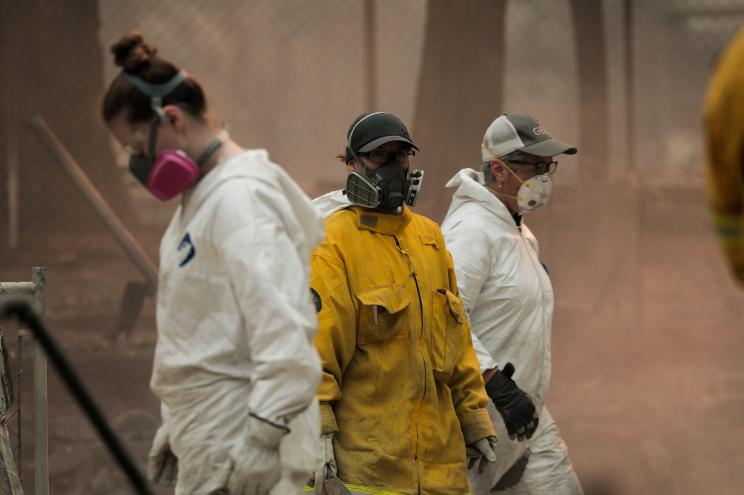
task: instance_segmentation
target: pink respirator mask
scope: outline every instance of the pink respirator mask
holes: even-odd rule
[[[200,157],[195,162],[182,151],[174,149],[165,149],[155,155],[155,143],[157,139],[157,128],[160,124],[158,117],[153,123],[148,156],[141,152],[131,156],[129,162],[129,170],[142,185],[156,197],[162,201],[167,201],[193,186],[198,180],[200,176],[200,169],[212,155],[227,139],[227,132],[223,131],[214,139]]]
[[[142,152],[130,156],[129,165],[129,170],[142,185],[156,197],[162,201],[167,201],[191,187],[199,180],[201,168],[228,138],[227,132],[223,130],[208,146],[198,159],[194,161],[181,150],[171,149],[165,149],[156,154],[156,145],[159,126],[167,120],[162,107],[162,98],[175,89],[179,84],[185,80],[185,72],[180,72],[165,84],[151,84],[127,73],[123,73],[124,77],[140,90],[152,99],[152,108],[156,115],[152,122],[147,156]]]

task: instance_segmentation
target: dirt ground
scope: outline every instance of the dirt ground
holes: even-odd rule
[[[577,472],[587,495],[648,494],[737,494],[744,482],[744,365],[741,358],[744,354],[744,293],[730,280],[710,230],[702,192],[698,189],[631,191],[622,188],[600,192],[598,197],[580,197],[569,191],[557,191],[557,200],[544,211],[528,219],[541,242],[542,256],[550,267],[557,297],[553,336],[553,380],[548,405],[568,445]],[[154,304],[148,299],[136,328],[129,336],[109,337],[126,281],[141,278],[114,243],[100,235],[60,238],[46,255],[27,251],[0,265],[2,280],[24,280],[37,259],[50,265],[48,305],[50,326],[134,455],[142,462],[158,420],[158,403],[147,389],[154,343]],[[50,370],[50,456],[52,494],[129,493],[89,427],[55,375]],[[32,474],[32,424],[27,420],[24,427],[24,473],[29,491]],[[27,344],[24,356],[24,416],[30,419],[30,349]],[[156,253],[158,229],[137,231],[141,240],[153,257]]]

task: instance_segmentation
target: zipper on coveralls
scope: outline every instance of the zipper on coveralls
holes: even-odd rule
[[[523,246],[526,251],[531,265],[536,272],[540,289],[540,296],[541,300],[545,301],[546,287],[543,282],[543,278],[546,274],[546,269],[541,263],[537,255],[533,256],[529,243],[524,236],[521,226],[519,226],[520,240]],[[543,311],[543,325],[547,325],[548,323]],[[547,274],[548,280],[550,280],[550,276]]]

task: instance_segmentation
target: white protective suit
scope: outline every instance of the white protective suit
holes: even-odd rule
[[[459,291],[471,323],[473,343],[482,371],[511,362],[517,368],[513,378],[519,387],[530,395],[540,415],[538,427],[532,439],[520,442],[510,440],[503,420],[491,402],[489,409],[498,437],[496,463],[488,464],[481,476],[469,471],[472,495],[486,495],[501,477],[529,448],[530,458],[521,481],[510,493],[557,495],[582,493],[563,442],[553,421],[544,405],[549,387],[551,366],[551,329],[554,298],[549,276],[538,257],[538,242],[524,223],[520,229],[506,206],[484,186],[483,174],[471,169],[463,169],[448,182],[447,187],[458,187],[441,228],[454,261]]]
[[[176,494],[203,495],[224,488],[237,455],[244,443],[248,413],[279,422],[286,420],[291,431],[282,439],[279,450],[283,477],[271,494],[298,494],[315,469],[320,425],[316,394],[322,368],[312,341],[318,324],[309,289],[309,253],[323,238],[322,218],[303,192],[280,167],[270,162],[265,150],[251,150],[221,162],[184,196],[161,242],[157,314],[158,334],[151,388],[164,404],[164,422],[169,428],[171,448],[180,461]]]
[[[352,206],[352,204],[342,190],[335,190],[318,197],[312,200],[313,205],[319,210],[324,218],[326,218],[337,211]]]

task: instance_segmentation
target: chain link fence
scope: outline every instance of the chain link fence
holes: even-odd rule
[[[425,3],[415,0],[374,2],[335,0],[310,2],[294,0],[277,2],[205,1],[187,2],[174,13],[171,1],[162,1],[124,5],[118,2],[101,2],[101,41],[105,47],[129,28],[136,27],[159,46],[163,55],[184,67],[204,85],[215,117],[227,123],[233,136],[245,146],[267,148],[276,162],[282,164],[308,192],[315,193],[342,183],[345,172],[334,157],[343,151],[345,132],[352,119],[369,105],[395,111],[409,123],[412,117],[417,71],[423,37]],[[104,65],[105,80],[109,80],[117,73],[108,56]],[[377,71],[371,71],[368,62],[370,49],[377,58]],[[367,46],[369,30],[378,26],[372,47]],[[372,11],[375,23],[365,21],[365,13]],[[194,35],[177,36],[179,32]]]
[[[133,223],[164,225],[174,207],[153,202],[125,171],[125,158],[108,137],[98,115],[103,87],[117,73],[107,49],[120,34],[135,28],[160,47],[162,55],[180,64],[205,85],[213,115],[227,124],[238,141],[247,147],[264,147],[313,195],[341,186],[345,172],[333,157],[343,150],[346,127],[358,113],[372,107],[397,113],[413,128],[417,90],[428,82],[419,78],[426,37],[427,2],[420,0],[301,0],[263,1],[211,0],[132,2],[80,0],[41,9],[41,2],[9,3],[5,8],[6,42],[3,54],[7,67],[32,55],[51,71],[24,69],[4,72],[4,122],[1,223],[5,245],[31,245],[34,237],[50,230],[72,235],[77,231],[89,232],[100,227],[52,159],[29,131],[28,122],[35,114],[46,118],[112,203]],[[608,136],[605,159],[613,177],[622,176],[637,164],[645,179],[667,183],[699,180],[701,100],[715,58],[742,20],[742,2],[731,0],[620,0],[601,3],[596,20],[606,50],[590,70],[606,74],[602,114]],[[504,25],[493,24],[493,33],[471,33],[462,25],[463,36],[505,36],[504,60],[502,105],[491,112],[529,112],[539,115],[548,128],[580,146],[591,138],[581,135],[578,109],[583,102],[574,26],[592,9],[572,10],[572,1],[523,0],[507,2]],[[11,35],[46,21],[53,29],[22,43]],[[463,54],[461,66],[450,70],[477,73],[482,62]],[[560,179],[570,182],[577,172],[575,159],[564,162]],[[70,26],[84,34],[68,35]],[[471,140],[477,149],[478,134]],[[575,5],[598,3],[575,1]]]

